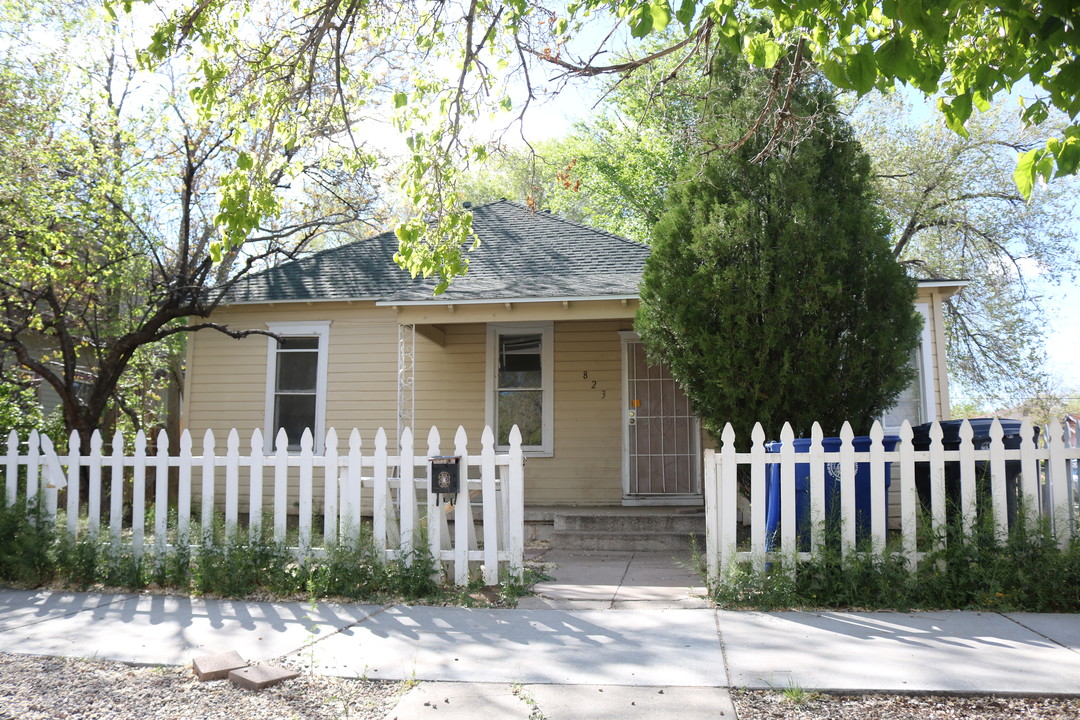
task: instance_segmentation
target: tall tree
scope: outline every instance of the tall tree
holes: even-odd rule
[[[408,145],[399,173],[402,187],[421,215],[400,224],[398,262],[413,273],[438,274],[446,282],[465,270],[461,244],[470,234],[469,215],[459,209],[455,188],[462,166],[486,156],[488,146],[469,135],[473,121],[493,110],[523,113],[542,92],[555,91],[570,77],[630,74],[662,57],[677,57],[677,66],[696,54],[711,57],[721,48],[736,51],[771,74],[756,112],[742,129],[767,135],[766,153],[801,132],[803,118],[791,111],[791,97],[801,78],[816,66],[836,85],[863,94],[904,84],[938,100],[938,109],[949,126],[961,135],[973,108],[985,109],[1000,95],[1027,81],[1037,95],[1023,113],[1024,122],[1039,125],[1054,107],[1068,116],[1065,132],[1019,156],[1015,177],[1022,194],[1028,196],[1038,177],[1075,174],[1080,166],[1080,56],[1080,10],[1071,0],[1006,0],[951,0],[935,3],[778,0],[764,4],[719,0],[583,0],[554,8],[531,2],[398,3],[315,0],[292,5],[293,21],[284,25],[274,42],[249,44],[237,27],[251,22],[251,2],[235,0],[202,0],[184,5],[155,32],[149,50],[159,57],[199,46],[227,48],[262,77],[291,79],[332,74],[345,112],[351,100],[385,84],[379,74],[348,60],[349,45],[374,38],[399,52],[412,71],[394,91],[389,109]],[[233,103],[220,89],[221,63],[207,65],[196,93],[208,112]],[[676,34],[661,49],[636,47],[635,59],[607,62],[613,42],[659,35],[670,27]],[[278,95],[253,93],[243,101],[257,103],[264,128],[275,129],[277,116],[286,109]],[[224,218],[251,211],[224,207]],[[239,242],[240,234],[230,233],[224,243]],[[746,142],[750,137],[743,133],[728,142]]]
[[[908,357],[919,341],[920,320],[913,307],[916,286],[891,256],[887,221],[877,203],[870,161],[832,102],[831,91],[810,78],[791,99],[794,112],[818,114],[812,135],[776,150],[763,161],[755,161],[765,143],[747,142],[734,152],[713,154],[702,163],[692,162],[671,188],[667,210],[656,227],[642,282],[641,305],[635,325],[652,360],[665,362],[690,399],[695,412],[716,436],[729,421],[744,442],[757,421],[775,438],[786,420],[804,437],[818,421],[827,434],[837,434],[846,420],[865,433],[914,378]],[[729,73],[729,99],[715,109],[717,137],[734,137],[740,116],[752,107],[751,90],[765,80],[755,73]]]
[[[916,122],[899,96],[861,101],[854,116],[860,137],[874,160],[880,195],[892,222],[893,255],[921,278],[967,278],[971,284],[945,303],[949,366],[954,378],[969,393],[1008,402],[1011,398],[1044,396],[1054,383],[1045,370],[1043,312],[1037,287],[1072,279],[1080,268],[1080,249],[1076,237],[1078,184],[1074,177],[1039,186],[1026,201],[1012,182],[1015,155],[1038,145],[1043,135],[1023,125],[1015,115],[998,106],[972,116],[964,138],[930,121]]]
[[[204,321],[240,276],[278,257],[295,255],[320,236],[370,216],[370,194],[352,199],[333,184],[341,168],[328,153],[312,160],[304,144],[245,125],[239,116],[227,125],[201,117],[184,90],[183,68],[163,66],[150,75],[136,70],[130,26],[90,18],[72,30],[71,47],[56,43],[6,57],[0,81],[0,246],[5,261],[0,270],[0,341],[22,369],[37,375],[59,394],[65,425],[87,439],[113,406],[137,425],[142,421],[133,399],[146,389],[138,371],[184,333],[211,328],[237,337],[257,331],[230,328]],[[296,101],[292,114],[283,118],[297,135],[333,136],[343,127],[325,89],[293,86]],[[295,199],[286,178],[336,190],[333,203],[314,206]],[[220,225],[245,239],[224,248],[217,240]],[[255,194],[240,179],[258,173],[268,182]],[[254,80],[240,69],[226,78],[238,90]],[[16,18],[27,37],[35,36],[37,18]],[[231,204],[243,209],[226,220],[214,217]],[[276,213],[266,214],[267,197],[273,197]]]
[[[1016,154],[1038,145],[1041,130],[1026,127],[1017,116],[1001,105],[973,115],[967,125],[968,137],[959,136],[926,116],[919,123],[899,95],[865,97],[855,103],[852,117],[856,133],[873,160],[880,199],[889,216],[894,255],[917,278],[965,278],[972,283],[945,305],[950,377],[969,394],[1004,399],[1053,395],[1054,381],[1048,377],[1043,358],[1044,313],[1038,288],[1073,278],[1080,267],[1075,196],[1080,192],[1076,177],[1040,184],[1025,201],[1012,179]],[[469,199],[531,194],[541,204],[576,220],[647,242],[678,168],[659,156],[667,152],[681,164],[704,153],[726,151],[700,141],[703,114],[704,107],[717,107],[729,91],[722,78],[702,71],[697,62],[683,64],[676,79],[669,79],[677,64],[667,57],[639,70],[628,81],[612,83],[597,119],[579,123],[568,137],[537,144],[534,152],[520,151],[488,165],[466,192]],[[664,94],[656,97],[653,88],[668,78]],[[1063,122],[1049,119],[1048,129],[1061,131]]]

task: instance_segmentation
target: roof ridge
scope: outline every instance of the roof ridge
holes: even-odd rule
[[[500,200],[491,201],[469,209],[473,210],[483,207],[487,207],[499,203],[505,203],[534,214],[544,213],[546,217],[581,229],[600,234],[631,245],[637,248],[648,249],[649,245],[620,235],[572,220],[548,210],[536,210],[523,203],[502,198]]]

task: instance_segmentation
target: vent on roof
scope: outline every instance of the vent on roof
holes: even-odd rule
[[[472,208],[472,204],[470,201],[466,201],[462,203],[463,208],[468,209]]]

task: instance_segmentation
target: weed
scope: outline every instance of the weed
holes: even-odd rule
[[[44,511],[43,497],[39,495],[36,499],[18,498],[14,504],[0,508],[0,579],[24,586],[38,586],[52,577],[53,569],[49,551],[55,536],[54,527],[50,524]]]
[[[967,536],[958,525],[933,533],[927,529],[918,544],[928,549],[915,568],[893,543],[875,551],[865,542],[844,555],[838,542],[828,541],[835,529],[825,528],[826,543],[805,562],[791,553],[775,553],[770,564],[758,560],[732,563],[711,593],[719,606],[770,609],[798,607],[810,608],[919,609],[970,609],[999,611],[1080,612],[1080,541],[1075,539],[1061,550],[1046,520],[1028,521],[1021,512],[1006,538],[1000,538],[991,518],[981,519]]]
[[[783,688],[777,688],[770,683],[766,682],[769,687],[779,693],[786,701],[798,706],[804,705],[818,697],[817,694],[807,690],[793,680],[789,678],[788,682]]]
[[[521,682],[515,682],[511,684],[512,694],[517,697],[529,707],[529,720],[547,720],[534,697],[527,691]]]

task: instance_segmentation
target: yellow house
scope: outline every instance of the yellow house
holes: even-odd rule
[[[433,283],[412,280],[393,264],[396,236],[388,233],[323,252],[250,277],[210,319],[234,329],[261,329],[280,337],[252,336],[237,341],[223,334],[202,331],[191,338],[187,365],[185,423],[197,439],[209,427],[221,438],[235,426],[244,438],[259,427],[269,440],[283,427],[294,445],[304,427],[312,427],[318,443],[330,426],[346,432],[357,427],[368,449],[379,426],[392,435],[407,426],[416,428],[421,453],[428,428],[434,425],[447,440],[461,424],[474,439],[490,424],[501,445],[516,422],[526,442],[526,505],[535,506],[702,505],[701,452],[708,442],[682,393],[664,369],[649,366],[633,328],[640,276],[649,249],[640,244],[504,200],[474,207],[474,227],[483,245],[470,256],[470,272],[442,295],[432,296]],[[920,282],[917,306],[926,319],[921,346],[913,359],[920,377],[885,421],[887,426],[949,418],[941,303],[963,284],[955,281]]]

